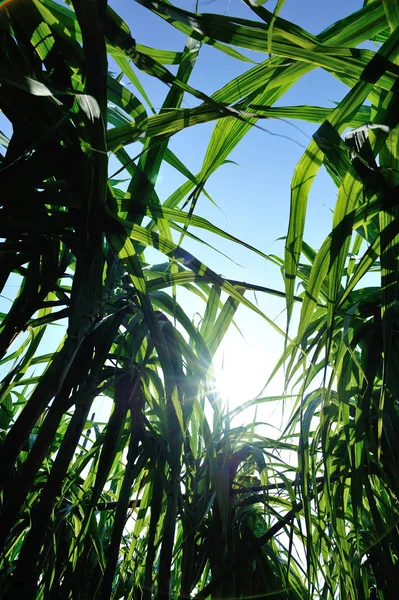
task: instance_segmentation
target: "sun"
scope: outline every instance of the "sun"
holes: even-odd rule
[[[229,331],[216,354],[214,362],[214,370],[217,387],[221,397],[222,403],[229,411],[235,410],[244,404],[258,397],[278,397],[282,392],[284,385],[283,375],[277,375],[271,384],[265,389],[266,382],[274,366],[278,355],[274,353],[270,354],[268,350],[259,346],[252,346],[236,331]],[[273,422],[278,426],[277,422],[279,418],[276,409],[276,402],[262,402],[258,404],[257,418],[263,421]],[[242,423],[247,422],[253,418],[254,408],[238,413]]]

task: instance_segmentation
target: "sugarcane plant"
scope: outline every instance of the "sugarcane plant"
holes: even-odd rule
[[[275,473],[277,464],[270,459],[276,442],[255,437],[251,431],[231,429],[214,384],[211,361],[240,303],[259,311],[244,296],[246,286],[224,280],[180,246],[192,225],[239,242],[194,213],[195,202],[218,164],[208,151],[201,174],[193,175],[168,147],[170,137],[184,127],[221,118],[248,123],[248,115],[239,107],[233,108],[224,91],[221,98],[211,98],[187,84],[201,45],[189,36],[181,52],[161,51],[136,44],[128,27],[105,2],[36,0],[6,3],[0,13],[2,47],[0,105],[12,133],[2,133],[1,180],[1,283],[19,286],[9,309],[2,316],[0,335],[1,359],[5,374],[1,383],[1,567],[0,578],[1,598],[150,598],[187,597],[206,586],[213,576],[220,576],[218,595],[237,588],[247,594],[265,590],[292,589],[291,597],[302,597],[304,588],[299,568],[279,554],[279,543],[271,538],[264,553],[256,540],[272,517],[257,496],[248,500],[247,489],[231,497],[238,483],[265,481],[267,456]],[[150,104],[136,70],[160,79],[168,89],[162,109],[149,118],[144,104],[120,82],[123,74]],[[186,182],[163,202],[154,187],[163,160],[183,174]],[[177,301],[179,285],[204,301],[204,317],[196,326]],[[252,578],[239,573],[227,582],[222,578],[242,553]],[[130,180],[124,190],[108,166],[111,155]],[[165,263],[152,265],[145,261],[146,248],[155,248],[165,255]],[[194,109],[181,109],[184,92],[202,101]],[[126,152],[126,144],[142,144],[137,157]],[[92,407],[102,398],[104,414],[97,417]],[[107,66],[110,59],[121,71],[114,75]],[[175,77],[164,64],[178,64]],[[180,207],[187,198],[191,204],[187,212]]]
[[[178,53],[139,45],[127,25],[104,0],[12,0],[0,6],[0,108],[12,133],[1,133],[0,176],[0,283],[18,285],[9,309],[1,314],[0,347],[2,369],[0,417],[0,596],[10,599],[229,598],[393,598],[397,592],[398,558],[397,353],[397,244],[399,11],[395,0],[376,0],[316,36],[279,16],[282,0],[273,11],[247,0],[248,19],[188,12],[163,0],[136,0],[184,34]],[[287,428],[277,440],[264,437],[255,422],[240,428],[231,421],[239,408],[227,413],[214,382],[212,360],[241,303],[284,333],[245,296],[246,290],[263,288],[223,278],[183,248],[194,227],[243,245],[281,267],[286,291],[264,290],[287,298],[286,346],[275,372],[285,363],[286,384],[298,398]],[[195,214],[197,202],[212,175],[249,130],[267,118],[301,119],[320,124],[292,179],[291,210],[284,257],[267,256]],[[330,233],[317,252],[303,240],[308,193],[322,164],[339,189]],[[315,68],[322,68],[348,86],[349,92],[333,109],[313,106],[274,106],[296,81]],[[249,69],[209,96],[188,83],[202,44],[249,64]],[[199,173],[192,173],[169,146],[170,138],[186,127],[217,120]],[[184,183],[167,198],[160,197],[155,185],[164,161],[184,176]],[[141,72],[165,83],[165,101],[157,113],[141,82]],[[203,301],[203,316],[198,324],[179,301],[181,287]],[[154,248],[163,254],[165,262],[153,265],[145,257]],[[294,303],[300,308],[299,328],[292,333]],[[181,108],[185,93],[197,99],[194,108]],[[366,41],[375,43],[375,51],[357,48]],[[259,52],[259,63],[247,58],[246,51]],[[375,284],[361,287],[367,273]],[[175,76],[167,66],[178,65]]]

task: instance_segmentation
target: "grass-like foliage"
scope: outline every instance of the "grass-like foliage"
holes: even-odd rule
[[[9,600],[94,600],[192,598],[397,599],[399,568],[398,322],[399,14],[397,0],[376,0],[316,36],[279,17],[280,0],[274,13],[248,0],[248,19],[190,13],[162,0],[136,0],[187,36],[179,53],[139,45],[126,24],[103,0],[11,0],[0,5],[0,109],[13,128],[10,136],[0,133],[0,288],[11,281],[18,286],[9,311],[0,318],[0,387],[0,597]],[[215,235],[252,248],[195,214],[196,201],[214,172],[258,120],[275,116],[321,123],[293,175],[290,218],[282,267],[288,318],[285,352],[276,368],[285,363],[287,383],[298,397],[287,429],[278,440],[266,438],[252,425],[234,429],[215,388],[211,362],[241,302],[269,321],[245,296],[247,284],[226,280],[183,248],[193,226]],[[203,43],[243,61],[247,50],[260,53],[244,73],[209,96],[188,83]],[[303,241],[308,193],[323,164],[338,188],[331,231],[317,252]],[[348,86],[348,93],[334,109],[312,106],[274,106],[292,85],[314,68],[322,68]],[[192,173],[169,147],[170,138],[184,128],[217,120],[199,173]],[[159,198],[155,187],[163,160],[184,177],[184,183],[167,198]],[[165,83],[165,100],[159,111],[153,111],[140,78],[141,71]],[[204,315],[198,326],[177,300],[180,287],[204,300]],[[164,263],[150,266],[144,255],[152,247],[163,253]],[[110,157],[128,179],[126,188],[110,173]],[[289,328],[295,302],[301,309],[297,332]],[[181,108],[184,93],[198,99],[195,108]],[[49,348],[53,331],[66,333],[57,348]],[[357,48],[368,39],[375,42],[375,51]],[[372,271],[374,286],[363,287],[363,277]],[[107,417],[95,417],[100,397]],[[283,461],[290,454],[299,458],[290,465]],[[174,76],[167,66],[178,65]]]

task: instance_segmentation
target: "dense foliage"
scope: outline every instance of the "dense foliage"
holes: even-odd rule
[[[1,316],[0,489],[0,596],[7,599],[254,598],[398,598],[399,552],[398,355],[398,270],[399,10],[396,0],[376,0],[316,36],[277,16],[284,1],[279,0],[274,13],[248,0],[248,19],[190,13],[163,0],[136,0],[185,34],[187,41],[180,53],[141,46],[105,0],[11,0],[0,5],[0,109],[12,127],[11,136],[1,134],[0,175],[0,287],[12,281],[19,287],[9,311]],[[276,370],[285,362],[287,383],[298,397],[287,429],[278,440],[263,437],[255,427],[233,428],[214,386],[211,362],[241,302],[267,319],[244,295],[250,285],[224,279],[183,248],[195,227],[249,247],[195,214],[196,203],[212,174],[259,119],[269,117],[299,119],[321,124],[293,174],[290,221],[281,265],[288,316],[286,348]],[[210,97],[188,84],[202,43],[242,60],[240,48],[258,53],[259,61]],[[330,234],[317,252],[302,240],[310,186],[324,164],[338,191]],[[334,109],[312,106],[273,106],[293,84],[313,68],[322,68],[348,86],[348,93]],[[168,146],[171,136],[185,128],[217,120],[199,174],[192,173]],[[163,160],[183,175],[186,181],[168,198],[158,198],[155,187]],[[141,71],[166,83],[163,108],[149,116],[150,102],[140,81]],[[197,326],[177,300],[180,287],[204,300],[204,316]],[[163,264],[146,263],[146,252],[153,247],[165,255]],[[66,333],[56,350],[48,352],[49,331]],[[301,305],[299,325],[294,335],[289,327],[295,301]],[[118,162],[129,185],[124,189],[108,165]],[[105,424],[93,408],[101,397],[109,408]],[[184,93],[198,99],[195,108],[181,108]],[[371,272],[375,286],[363,287],[362,279]],[[375,43],[374,51],[357,47],[369,40]],[[130,150],[133,142],[143,144],[138,156]],[[299,461],[284,462],[291,450]],[[121,76],[132,82],[129,88],[121,84]],[[178,65],[175,76],[167,65]]]

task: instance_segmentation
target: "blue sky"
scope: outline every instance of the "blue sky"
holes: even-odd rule
[[[290,182],[295,166],[318,125],[295,121],[296,129],[287,122],[269,119],[259,123],[271,133],[253,128],[229,157],[238,164],[224,165],[211,176],[206,188],[220,208],[216,208],[202,195],[195,212],[266,253],[283,254],[283,242],[276,240],[286,234],[289,214]],[[223,390],[233,405],[259,393],[283,347],[283,340],[264,322],[245,308],[240,309],[236,320],[245,338],[231,329],[218,356],[218,371]],[[231,278],[283,290],[283,284],[278,268],[246,250],[224,241],[216,240],[217,247],[230,257],[234,262],[186,239],[183,245],[217,272]],[[185,42],[184,35],[132,0],[111,0],[110,5],[126,20],[136,41],[141,44],[173,50],[182,50]],[[360,0],[338,0],[334,2],[307,0],[287,0],[280,15],[315,34],[363,6]],[[191,85],[210,95],[252,65],[231,58],[204,44],[190,80]],[[278,101],[281,106],[304,104],[331,107],[345,95],[347,88],[326,72],[318,69],[308,74]],[[317,249],[329,231],[337,191],[328,176],[321,171],[310,194],[305,240]],[[186,130],[173,137],[170,147],[195,173],[199,171],[214,124],[210,123]],[[254,13],[239,0],[199,1],[200,12],[214,12],[256,20]],[[256,299],[263,311],[283,328],[285,324],[284,302],[257,294]],[[162,172],[156,190],[162,202],[182,181],[174,170],[166,166]],[[155,107],[160,107],[167,91],[167,87],[145,75],[141,79]],[[282,392],[282,379],[280,375],[266,391],[271,394]],[[174,3],[187,10],[195,10],[195,0]],[[202,311],[201,306],[190,300],[191,304],[184,308],[189,312]],[[259,62],[267,56],[247,54]],[[265,7],[272,11],[276,2],[266,2]],[[185,106],[191,106],[195,101],[187,96]]]

